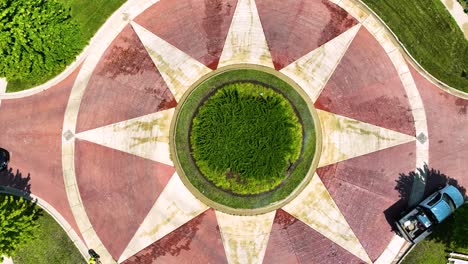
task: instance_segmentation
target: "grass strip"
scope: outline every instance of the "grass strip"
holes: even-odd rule
[[[447,263],[448,253],[453,252],[468,254],[468,220],[468,205],[466,204],[461,207],[451,216],[435,228],[433,233],[423,241],[416,245],[414,249],[408,254],[402,262],[402,264],[420,264],[418,263],[432,264]]]
[[[86,263],[83,257],[65,232],[61,227],[50,215],[43,211],[43,213],[37,221],[40,225],[36,232],[37,238],[27,243],[21,247],[13,258],[13,262],[16,264],[32,264],[69,263]]]
[[[361,0],[366,4],[380,17],[385,21],[385,22],[397,36],[410,53],[421,66],[439,80],[454,88],[468,93],[468,42],[453,18],[440,1],[420,0],[403,1],[399,0]]]

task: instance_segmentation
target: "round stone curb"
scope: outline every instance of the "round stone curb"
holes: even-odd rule
[[[301,193],[311,180],[318,165],[322,148],[322,128],[320,124],[319,118],[308,95],[303,91],[301,87],[288,77],[271,68],[263,66],[251,64],[233,64],[222,67],[205,75],[198,80],[185,92],[180,101],[185,101],[200,84],[210,78],[221,73],[232,70],[236,70],[249,69],[262,71],[275,76],[289,84],[302,98],[307,104],[312,117],[314,121],[314,125],[316,130],[316,147],[311,167],[302,181],[291,194],[281,201],[275,202],[265,207],[252,209],[235,209],[216,202],[208,198],[192,185],[186,176],[184,171],[180,165],[175,147],[175,129],[178,119],[178,114],[184,104],[178,104],[176,108],[175,113],[170,126],[170,147],[171,157],[174,162],[174,166],[183,183],[197,199],[208,206],[227,214],[244,216],[251,215],[258,215],[267,213],[280,208],[291,201]]]

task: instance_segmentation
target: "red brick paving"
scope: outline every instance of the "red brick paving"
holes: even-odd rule
[[[315,104],[317,108],[334,113],[411,135],[415,135],[414,120],[412,116],[404,88],[396,71],[392,63],[381,46],[365,28],[361,28],[345,55],[319,97]]]
[[[237,4],[237,0],[162,0],[151,7],[135,19],[136,22],[157,35],[179,49],[183,51],[212,69],[216,69],[231,23],[232,17]]]
[[[399,200],[399,193],[395,189],[400,173],[407,173],[415,169],[415,141],[355,158],[317,169],[317,173],[324,183],[335,202],[372,260],[376,260],[384,250],[394,235],[391,231],[391,227],[387,221],[384,212],[391,208],[390,216],[394,217],[403,207],[399,205],[395,208],[394,204]]]
[[[297,263],[321,263],[326,264],[331,263],[342,264],[363,263],[363,261],[353,255],[316,231],[287,213],[281,209],[277,211],[273,225],[263,263],[286,263],[290,264]]]
[[[357,21],[345,11],[336,5],[327,0],[302,0],[298,1],[294,0],[277,1],[273,0],[258,0],[256,2],[261,21],[272,56],[275,67],[278,70],[293,62],[309,52],[324,44],[342,33],[357,23]]]
[[[81,104],[77,124],[77,132],[80,132],[137,117],[174,107],[176,103],[174,98],[133,29],[128,25],[110,45],[96,67],[85,91]]]
[[[449,177],[454,178],[466,189],[468,189],[468,163],[466,162],[468,155],[468,100],[461,99],[441,90],[424,78],[411,67],[412,74],[422,98],[426,113],[429,137],[429,148],[430,152],[429,159],[429,167],[439,170]]]
[[[209,263],[218,264],[227,263],[227,261],[216,217],[213,209],[209,209],[192,220],[141,251],[122,263],[127,264],[140,264],[163,263],[197,263],[204,264]]]
[[[85,141],[77,140],[75,152],[75,166],[77,181],[84,207],[95,230],[104,245],[115,259],[119,258],[158,197],[175,171],[173,167],[105,147]]]
[[[79,70],[79,68],[63,81],[51,88],[38,94],[20,99],[2,100],[0,108],[0,146],[8,150],[11,154],[10,166],[14,174],[18,169],[24,178],[30,175],[31,192],[51,204],[79,234],[78,229],[69,206],[64,184],[62,166],[62,135],[63,119],[70,92]]]
[[[76,174],[84,205],[95,230],[114,258],[118,259],[146,215],[174,172],[172,167],[84,141],[76,141]],[[61,148],[63,116],[70,91],[77,74],[78,69],[64,81],[45,92],[21,99],[3,100],[0,109],[0,146],[8,149],[12,155],[11,167],[14,173],[18,169],[25,177],[30,174],[31,192],[50,203],[78,231],[68,203],[62,176]],[[396,187],[399,174],[415,170],[415,142],[402,145],[320,168],[317,172],[372,260],[379,257],[393,236],[385,215],[388,210],[392,214],[403,209]],[[92,76],[82,101],[77,128],[78,132],[148,114],[175,106],[176,102],[132,28],[128,25],[107,50]],[[361,29],[316,103],[317,108],[408,134],[415,135],[412,117],[403,87],[391,62],[383,50],[367,30]],[[258,0],[257,5],[276,69],[280,69],[338,35],[357,22],[329,1],[286,1]],[[137,18],[136,22],[147,28],[180,49],[212,68],[216,68],[236,4],[235,0],[219,3],[213,0],[170,1],[162,0]],[[468,153],[468,102],[442,91],[412,69],[412,73],[422,97],[428,120],[430,147],[429,165],[454,178],[467,189],[468,183],[466,157]],[[214,211],[210,209],[129,259],[124,263],[227,263]],[[359,259],[282,210],[277,211],[263,263],[361,263]],[[187,17],[192,19],[187,25]]]

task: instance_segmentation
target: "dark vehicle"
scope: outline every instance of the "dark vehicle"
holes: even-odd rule
[[[446,187],[434,193],[424,200],[417,206],[402,217],[395,223],[401,236],[411,243],[417,243],[421,241],[430,234],[432,233],[433,227],[443,221],[464,203],[464,197],[456,187],[448,185]]]
[[[0,148],[0,171],[1,171],[7,168],[9,160],[10,160],[10,156],[8,151],[2,148]]]

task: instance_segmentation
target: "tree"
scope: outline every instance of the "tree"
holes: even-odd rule
[[[7,256],[13,256],[18,248],[25,243],[34,239],[34,231],[40,226],[36,221],[41,214],[41,209],[37,207],[34,203],[23,198],[9,195],[0,195],[0,256],[4,255]]]
[[[53,75],[58,73],[75,58],[84,45],[79,27],[71,20],[70,9],[57,0],[1,0],[0,5],[0,77],[6,77],[8,81],[17,80],[25,80],[36,84],[45,81]]]

